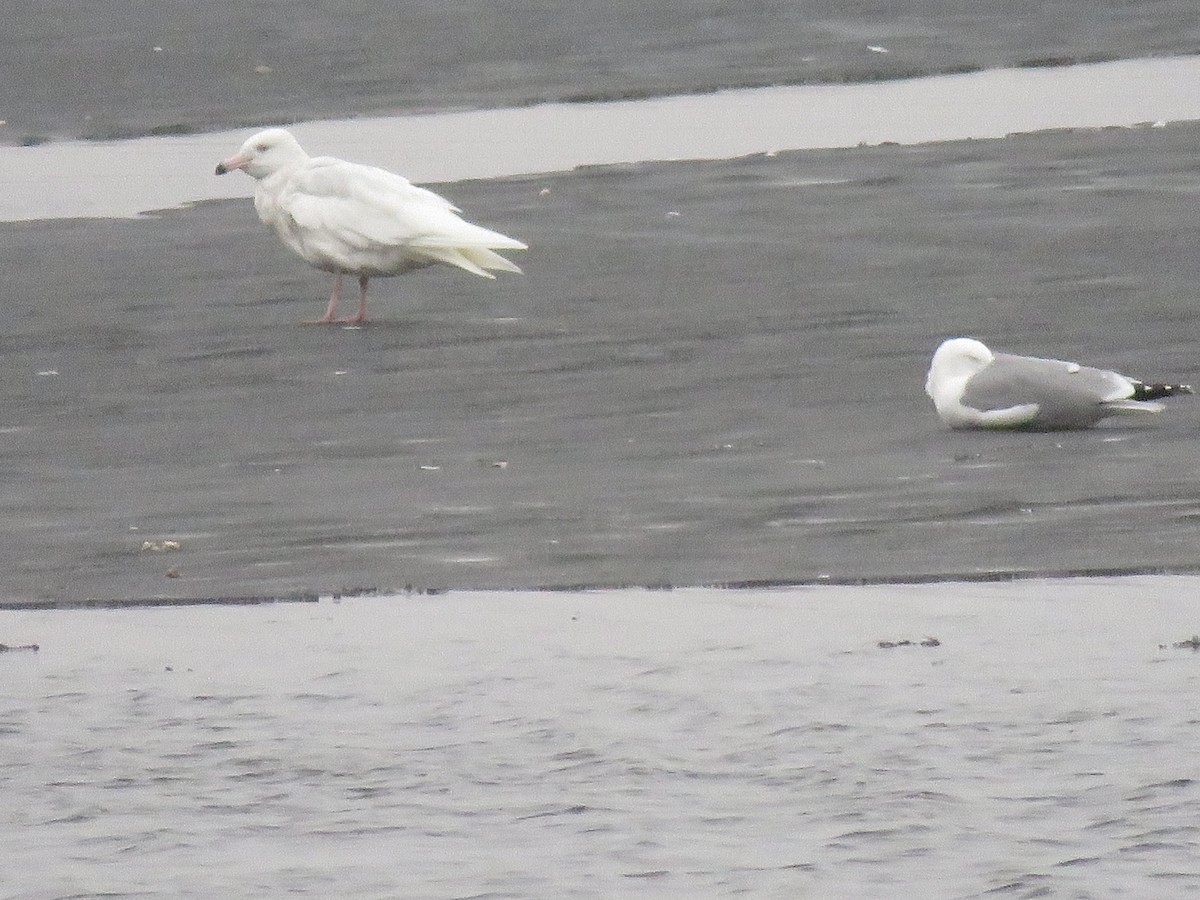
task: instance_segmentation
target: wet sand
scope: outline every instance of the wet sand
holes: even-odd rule
[[[1139,376],[1197,381],[1197,125],[1190,124],[903,147],[798,152],[720,162],[638,164],[441,187],[472,218],[528,241],[524,275],[487,282],[446,270],[429,270],[373,286],[372,319],[364,329],[300,327],[322,308],[328,281],[280,248],[245,201],[218,201],[148,219],[34,222],[1,226],[0,261],[8,275],[7,326],[0,340],[1,593],[6,600],[280,595],[365,590],[740,583],[1195,569],[1200,528],[1199,405],[1185,397],[1161,417],[1071,434],[955,434],[941,427],[921,389],[929,355],[942,336],[970,333],[997,347],[1114,367]],[[179,549],[140,549],[167,540]]]

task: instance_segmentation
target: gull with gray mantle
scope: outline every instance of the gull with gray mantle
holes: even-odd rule
[[[217,176],[239,168],[257,180],[254,201],[260,220],[273,227],[283,243],[314,267],[335,275],[330,299],[324,315],[312,323],[359,323],[365,320],[368,282],[371,277],[396,275],[437,263],[451,265],[490,279],[490,269],[520,273],[518,266],[494,251],[527,249],[525,243],[459,218],[460,210],[446,199],[391,172],[330,157],[310,157],[288,131],[274,127],[249,137],[237,153],[216,165]],[[360,289],[357,313],[351,316],[336,318],[343,274],[357,275]]]
[[[1189,385],[1146,383],[1112,371],[1056,360],[993,352],[979,340],[954,337],[943,342],[933,355],[925,388],[943,422],[954,429],[1000,429],[1057,430],[1087,428],[1109,416],[1160,412],[1164,407],[1159,400],[1173,395],[1194,393]]]

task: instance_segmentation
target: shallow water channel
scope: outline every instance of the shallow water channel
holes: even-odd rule
[[[0,654],[0,786],[8,800],[0,848],[9,863],[2,894],[15,900],[69,897],[224,898],[283,896],[360,898],[885,897],[1192,896],[1200,886],[1194,764],[1196,653],[1178,642],[1194,631],[1195,578],[1134,578],[988,584],[724,591],[458,594],[247,607],[19,612],[5,617],[3,639],[41,644],[41,651]]]
[[[432,183],[567,170],[579,166],[676,159],[714,159],[785,150],[994,138],[1013,133],[1060,128],[1087,128],[1200,118],[1200,57],[1173,57],[1048,68],[1005,69],[864,84],[784,86],[595,104],[561,104],[398,117],[297,123],[292,130],[312,153],[339,156],[399,171],[414,181]],[[0,221],[80,217],[128,217],[193,201],[250,195],[252,183],[244,177],[216,178],[214,163],[234,150],[248,134],[241,130],[188,136],[147,138],[113,142],[62,142],[33,147],[0,147]]]

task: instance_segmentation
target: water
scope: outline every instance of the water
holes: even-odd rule
[[[1200,118],[1200,57],[1124,61],[1043,69],[1007,69],[864,84],[788,86],[598,104],[547,104],[524,108],[297,124],[294,133],[314,152],[368,162],[403,173],[414,181],[432,183],[566,170],[582,165],[673,159],[722,158],[795,149],[852,147],[889,141],[907,144],[1004,136],[1011,133],[1058,128],[1084,128]],[[217,160],[230,155],[249,133],[245,130],[183,137],[151,138],[114,142],[67,142],[34,147],[0,147],[0,221],[72,217],[128,217],[197,200],[249,196],[253,183],[241,175],[218,178],[212,174]]]
[[[1107,580],[743,591],[457,594],[247,607],[10,612],[0,619],[0,640],[41,645],[41,652],[0,654],[0,785],[4,798],[0,895],[9,900],[73,897],[232,898],[288,895],[344,898],[879,897],[1188,896],[1200,892],[1193,699],[1200,684],[1200,655],[1171,645],[1195,632],[1196,578],[1145,578]],[[931,637],[941,645],[880,648],[879,642]]]

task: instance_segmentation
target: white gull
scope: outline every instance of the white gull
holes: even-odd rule
[[[1086,428],[1109,416],[1129,413],[1160,412],[1164,407],[1158,400],[1169,395],[1193,393],[1189,386],[1143,382],[1112,371],[1067,362],[991,351],[980,341],[969,338],[954,338],[944,341],[934,353],[925,386],[941,420],[952,428],[1055,430]]]
[[[527,249],[523,242],[463,220],[452,202],[387,170],[327,157],[310,157],[288,131],[274,127],[252,135],[235,154],[216,165],[218,176],[239,168],[257,180],[254,201],[260,220],[273,227],[283,243],[314,267],[335,275],[328,307],[317,323],[359,323],[365,319],[367,290],[370,277],[395,275],[437,263],[452,265],[490,279],[490,270],[522,271],[494,249]],[[360,291],[356,315],[336,319],[343,274],[358,276]]]

